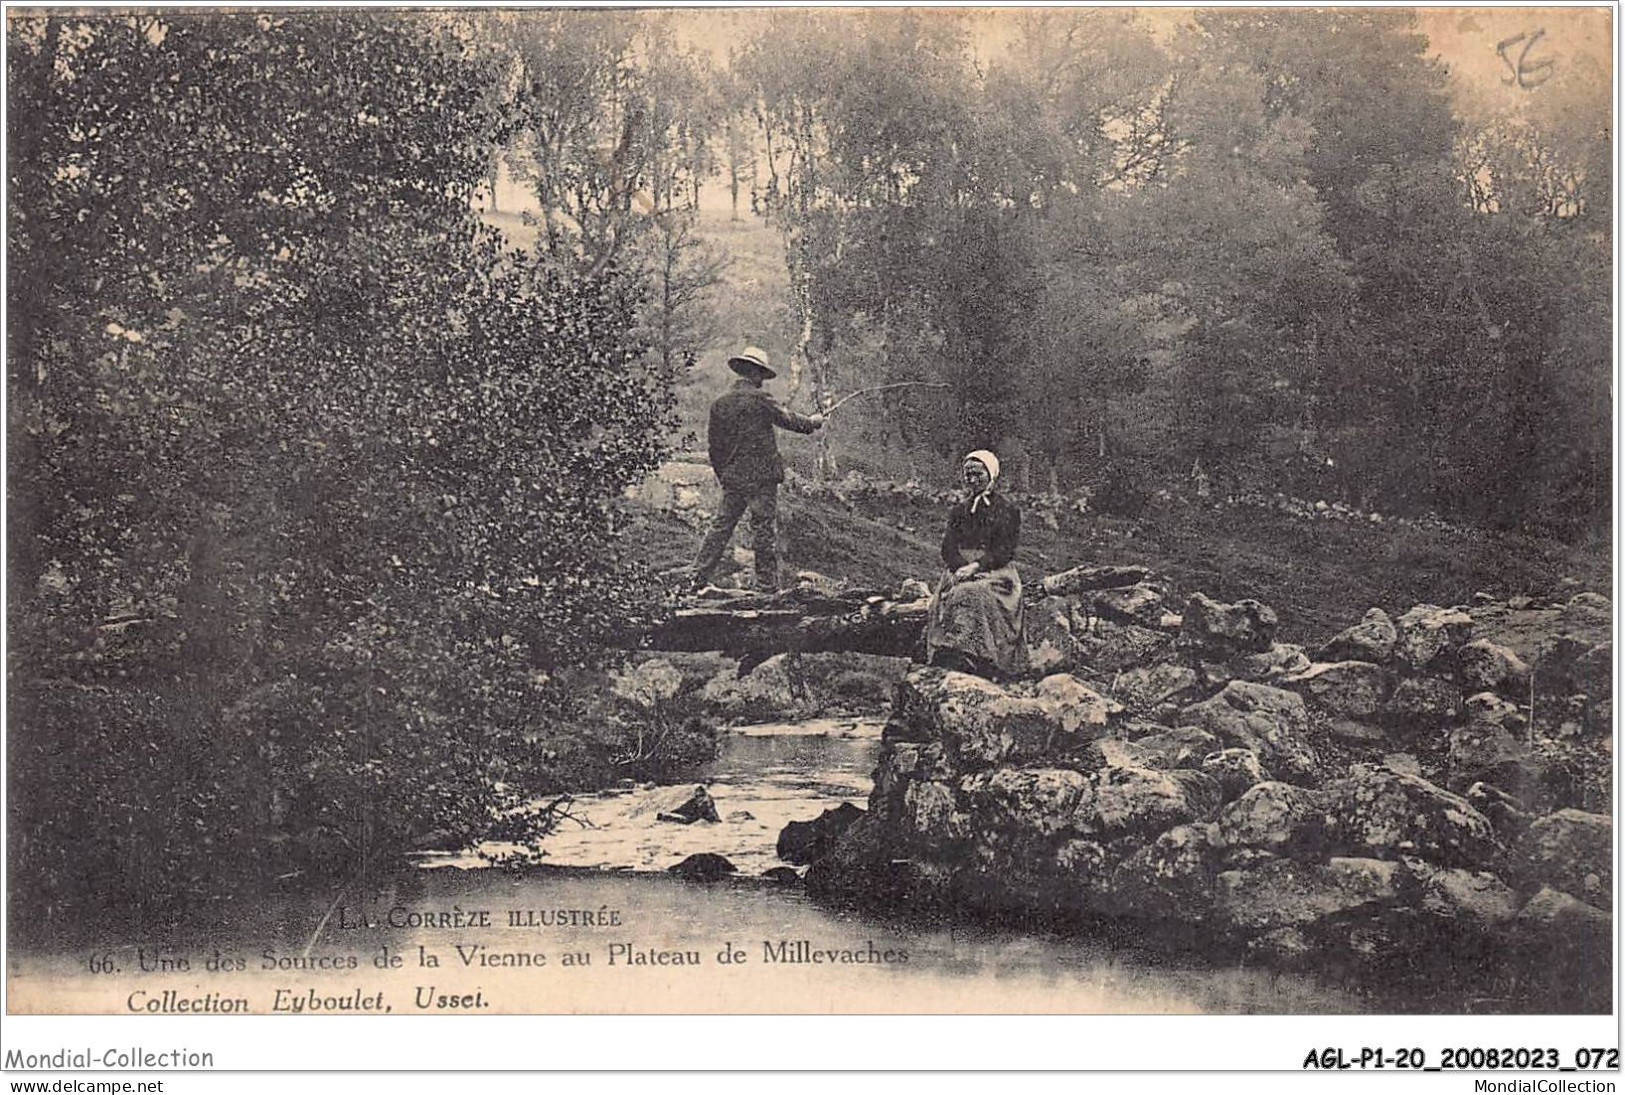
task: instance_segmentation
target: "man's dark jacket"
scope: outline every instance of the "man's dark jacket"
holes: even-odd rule
[[[786,410],[768,393],[743,377],[711,405],[708,429],[709,461],[724,488],[747,491],[783,481],[783,465],[776,446],[775,426],[810,435],[817,427],[810,419]]]

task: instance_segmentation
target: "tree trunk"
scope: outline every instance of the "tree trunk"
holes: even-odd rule
[[[739,656],[769,656],[783,652],[847,652],[908,657],[922,638],[928,608],[924,601],[906,604],[884,601],[869,605],[861,594],[804,605],[763,599],[738,599],[706,606],[680,609],[650,636],[650,649],[673,651],[718,651]],[[737,607],[754,604],[762,607]]]
[[[895,592],[857,590],[828,595],[798,591],[785,594],[757,594],[741,590],[734,595],[679,609],[647,636],[646,648],[667,651],[716,651],[748,658],[760,658],[783,652],[849,652],[910,657],[921,639],[928,611],[928,600],[903,601]],[[1131,586],[1150,578],[1150,570],[1136,566],[1081,566],[1042,579],[1044,592],[1058,597]]]

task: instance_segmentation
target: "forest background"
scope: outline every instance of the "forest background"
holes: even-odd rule
[[[1592,9],[1167,11],[643,13],[534,10],[501,13],[11,14],[8,31],[9,760],[12,886],[47,922],[87,905],[181,912],[249,889],[351,877],[426,838],[469,840],[538,820],[513,810],[544,790],[648,770],[647,728],[586,682],[668,607],[627,494],[695,435],[735,342],[760,341],[786,364],[782,395],[807,410],[869,385],[914,383],[850,405],[798,464],[811,481],[858,474],[946,486],[958,452],[995,446],[1013,489],[1084,498],[1100,513],[1136,516],[1160,491],[1277,492],[1601,560],[1609,551],[1612,388],[1610,14]]]

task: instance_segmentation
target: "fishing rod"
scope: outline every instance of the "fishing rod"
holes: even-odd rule
[[[855,391],[846,395],[821,412],[826,418],[837,409],[849,401],[858,397],[886,390],[907,387],[920,387],[938,389],[949,389],[951,385],[947,383],[934,382],[906,381],[873,386]]]

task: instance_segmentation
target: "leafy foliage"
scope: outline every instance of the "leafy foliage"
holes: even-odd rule
[[[57,908],[85,901],[174,905],[287,876],[346,877],[433,830],[468,839],[552,774],[534,744],[571,716],[560,673],[599,661],[656,599],[618,544],[616,498],[661,459],[670,416],[669,375],[647,366],[635,330],[642,287],[608,267],[589,277],[539,257],[505,254],[473,212],[472,195],[510,131],[497,61],[447,16],[325,12],[276,15],[23,16],[10,21],[10,428],[13,879],[28,898]]]
[[[1156,33],[1127,12],[1028,12],[971,45],[992,23],[953,13],[832,13],[768,17],[734,64],[733,81],[753,94],[769,173],[761,201],[786,238],[793,306],[802,326],[791,367],[808,367],[815,397],[885,379],[948,381],[948,401],[897,399],[886,410],[906,444],[924,440],[940,453],[988,443],[1013,456],[1006,471],[1017,483],[1110,467],[1118,457],[1114,409],[1131,408],[1150,454],[1170,470],[1200,465],[1259,485],[1295,476],[1279,459],[1284,437],[1321,475],[1316,489],[1393,511],[1436,510],[1473,520],[1574,534],[1607,526],[1609,217],[1607,72],[1575,62],[1512,111],[1477,117],[1461,106],[1411,12],[1242,10],[1196,13],[1173,33]]]
[[[718,83],[708,56],[679,42],[669,16],[649,13],[557,10],[488,13],[477,21],[484,43],[509,61],[516,86],[509,160],[533,189],[541,211],[540,248],[555,261],[594,273],[611,263],[647,278],[643,333],[671,373],[693,358],[710,342],[708,296],[729,261],[726,253],[694,233],[702,184],[719,171],[711,143],[723,124],[713,88]]]
[[[20,14],[9,22],[11,661],[15,877],[41,903],[182,901],[288,875],[344,876],[432,831],[463,838],[511,812],[525,790],[703,757],[709,737],[676,701],[612,697],[583,713],[572,702],[657,598],[618,534],[617,497],[658,462],[674,429],[670,387],[708,342],[726,258],[700,229],[700,192],[721,170],[778,229],[788,266],[788,298],[739,332],[789,353],[789,395],[816,404],[862,387],[923,380],[853,405],[817,437],[823,471],[855,429],[927,454],[996,446],[1010,486],[1053,490],[1086,478],[1112,510],[1138,512],[1158,476],[1196,466],[1250,489],[1312,491],[1392,512],[1434,510],[1486,524],[1573,535],[1608,527],[1611,436],[1611,152],[1607,72],[1576,62],[1493,111],[1464,103],[1407,12],[1205,11],[1154,29],[1129,11],[1057,10],[995,17],[962,11],[773,12],[751,17],[724,70],[667,15],[628,12],[203,14]],[[500,162],[529,182],[541,207],[535,253],[507,253],[473,210]]]

